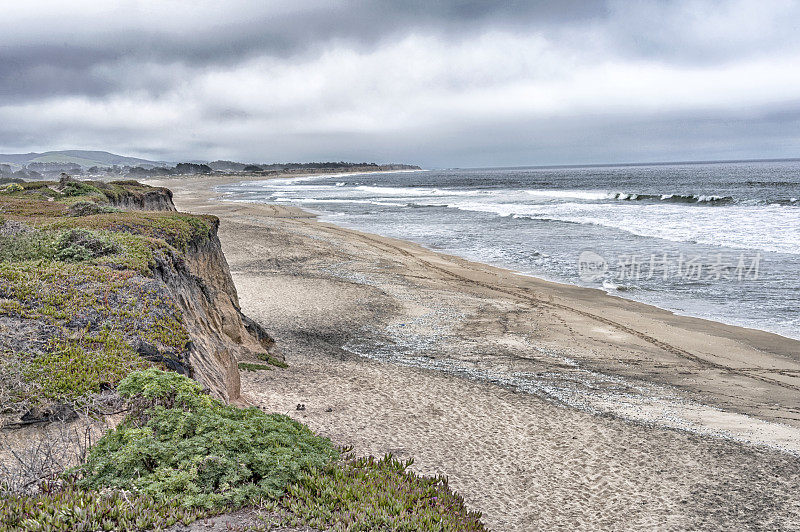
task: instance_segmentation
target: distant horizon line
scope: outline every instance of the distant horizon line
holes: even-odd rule
[[[700,160],[666,161],[650,162],[626,162],[604,163],[562,164],[526,165],[502,166],[480,166],[458,167],[454,166],[444,167],[434,167],[428,169],[445,170],[491,169],[506,169],[525,168],[542,169],[565,168],[589,168],[606,167],[639,166],[656,166],[689,165],[732,163],[765,162],[785,162],[800,161],[800,157],[788,157],[786,158],[772,158],[738,159]]]

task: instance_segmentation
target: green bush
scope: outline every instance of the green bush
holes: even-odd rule
[[[68,262],[83,262],[104,256],[117,254],[123,251],[122,246],[116,242],[114,236],[108,233],[92,232],[82,229],[71,229],[63,231],[55,232],[32,231],[12,236],[0,237],[0,260],[15,262],[31,260],[56,260]]]
[[[113,242],[99,235],[94,234],[82,229],[73,229],[62,232],[55,244],[55,248],[57,251],[55,257],[58,260],[80,262],[86,261],[103,256],[115,254],[120,252],[120,246]]]
[[[103,230],[117,233],[122,232],[149,238],[162,240],[179,251],[186,251],[190,242],[194,241],[203,242],[208,241],[212,231],[218,221],[215,217],[209,216],[192,215],[175,212],[158,212],[125,211],[121,212],[84,217],[52,218],[52,223],[42,227],[48,229],[83,228],[93,230]]]
[[[98,188],[86,182],[76,181],[71,181],[66,183],[61,192],[64,196],[71,197],[93,195],[101,195],[102,191]]]
[[[104,214],[116,212],[120,212],[119,209],[110,206],[89,201],[82,200],[71,204],[68,210],[70,215],[79,217],[82,216],[87,216],[99,214]]]
[[[11,236],[0,236],[0,261],[6,261],[15,262],[40,259],[51,260],[55,258],[56,250],[55,245],[57,238],[55,234],[36,231],[30,231]]]
[[[0,261],[0,314],[14,321],[21,320],[28,323],[28,328],[9,330],[3,339],[5,351],[0,362],[0,387],[4,381],[13,391],[18,401],[38,404],[53,401],[79,402],[87,394],[96,393],[108,385],[113,386],[130,372],[151,365],[133,348],[143,341],[173,360],[180,360],[187,353],[189,338],[181,312],[173,298],[152,280],[132,273],[83,263],[37,261],[12,262]],[[21,380],[3,378],[12,374],[19,375]]]
[[[242,409],[224,404],[202,393],[199,384],[183,376],[154,369],[132,373],[120,382],[117,391],[132,404],[133,411],[123,424],[104,436],[92,449],[86,462],[77,470],[83,477],[79,483],[81,487],[95,489],[106,487],[131,490],[153,497],[158,501],[175,500],[185,507],[219,508],[223,506],[236,507],[282,496],[288,486],[307,474],[330,463],[337,455],[329,440],[315,435],[305,426],[284,415],[266,414],[255,408]]]
[[[0,236],[0,261],[17,262],[42,260],[68,262],[88,262],[94,264],[104,264],[119,270],[129,269],[146,276],[152,275],[152,269],[155,265],[155,253],[160,252],[169,252],[171,248],[166,243],[145,237],[122,232],[100,231],[91,231],[83,229],[65,229],[67,230],[32,231],[11,236]]]

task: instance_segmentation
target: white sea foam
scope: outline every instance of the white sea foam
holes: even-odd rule
[[[321,176],[251,183],[256,188],[268,189],[274,201],[308,204],[338,203],[383,205],[394,207],[446,207],[465,211],[493,213],[499,216],[597,225],[617,229],[638,236],[658,238],[678,242],[686,242],[745,249],[800,254],[800,212],[790,204],[767,204],[735,203],[730,197],[708,194],[641,194],[622,192],[579,190],[504,189],[453,189],[429,187],[380,186],[374,185],[339,186],[341,182],[326,184],[297,184],[298,180],[317,179]]]
[[[523,191],[529,196],[540,198],[565,199],[598,200],[603,200],[612,199],[614,195],[610,192],[600,191],[566,190],[529,190],[531,189]]]
[[[591,204],[570,202],[566,203],[528,205],[509,203],[471,202],[453,202],[449,207],[467,211],[494,213],[500,216],[524,217],[541,220],[554,220],[583,224],[591,224],[614,228],[640,236],[660,238],[678,242],[688,242],[756,250],[800,254],[800,215],[778,205],[754,206],[734,205],[719,209],[694,209],[678,204],[641,204],[621,203]]]

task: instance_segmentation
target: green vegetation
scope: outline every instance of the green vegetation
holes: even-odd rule
[[[166,189],[150,187],[134,181],[115,181],[110,183],[99,181],[81,181],[65,178],[59,182],[49,181],[38,181],[13,183],[0,187],[0,207],[4,213],[29,217],[34,216],[50,217],[59,216],[85,216],[104,213],[121,212],[113,205],[129,203],[141,203],[146,195],[156,199],[159,195],[171,197],[171,193]]]
[[[139,198],[159,191],[132,181],[108,183],[63,179],[59,182],[23,182],[0,188],[0,317],[10,319],[0,339],[0,397],[4,398],[3,412],[23,412],[28,408],[56,402],[77,403],[107,387],[112,387],[129,372],[152,364],[135,351],[143,341],[156,362],[166,357],[176,361],[186,352],[189,339],[180,312],[168,292],[151,279],[158,263],[180,263],[190,243],[207,241],[217,222],[213,217],[199,217],[173,212],[121,212],[109,205],[126,197]]]
[[[113,256],[111,263],[126,263],[126,257],[131,254],[136,254],[138,260],[130,262],[132,269],[149,274],[149,264],[152,259],[153,247],[145,240],[134,235],[115,234],[108,231],[90,231],[83,229],[67,229],[56,231],[38,231],[32,230],[9,236],[0,236],[0,261],[17,262],[40,260],[52,261],[75,262],[109,263],[109,256]],[[147,257],[139,256],[145,248],[151,252]]]
[[[77,201],[85,201],[97,203],[117,202],[126,197],[140,198],[145,194],[166,189],[159,189],[147,186],[132,180],[125,180],[108,182],[98,181],[81,181],[66,177],[57,182],[53,181],[37,181],[18,183],[12,183],[0,188],[0,193],[7,195],[29,195],[33,192],[69,203]]]
[[[484,530],[478,513],[467,511],[462,498],[451,491],[444,477],[422,477],[408,470],[413,461],[399,461],[390,455],[380,460],[339,455],[327,439],[314,435],[307,427],[280,414],[266,414],[254,408],[243,409],[226,405],[204,394],[197,383],[183,376],[154,369],[132,373],[118,384],[118,392],[127,399],[132,411],[122,424],[104,436],[91,450],[87,461],[73,471],[78,477],[77,486],[91,490],[107,489],[132,491],[146,497],[153,505],[178,503],[182,508],[227,511],[251,504],[270,511],[269,519],[284,525],[304,525],[341,530]]]
[[[274,357],[268,353],[264,352],[265,353],[259,353],[256,355],[259,360],[265,361],[269,364],[281,368],[288,368],[288,364],[283,361],[279,359]]]
[[[82,200],[71,204],[69,208],[69,214],[73,216],[85,216],[116,212],[121,212],[117,208]]]
[[[9,395],[21,407],[49,402],[76,402],[90,394],[97,393],[105,386],[113,386],[130,371],[150,365],[130,347],[137,341],[145,341],[164,352],[179,354],[186,351],[189,339],[178,307],[158,283],[128,270],[119,270],[77,262],[29,260],[20,262],[0,261],[0,314],[26,326],[4,331],[0,368],[4,377],[15,383]]]
[[[104,385],[111,386],[133,371],[149,365],[125,343],[118,332],[102,328],[97,334],[84,336],[79,339],[51,337],[44,354],[32,358],[25,368],[23,374],[29,382],[35,383],[40,394],[49,399],[59,400],[82,397],[99,392]]]
[[[22,191],[24,190],[23,186],[17,183],[11,183],[2,187],[2,192],[6,194],[10,194],[16,192]]]
[[[128,211],[124,212],[79,217],[61,218],[40,227],[44,229],[57,229],[80,228],[95,230],[102,230],[119,233],[127,233],[162,242],[182,252],[188,248],[189,243],[194,241],[203,242],[207,241],[216,222],[216,217],[190,215],[174,212],[150,212]]]
[[[198,383],[177,374],[151,369],[130,376],[119,383],[118,390],[123,397],[134,400],[137,411],[115,430],[108,433],[93,447],[86,463],[79,468],[85,476],[78,484],[83,487],[97,489],[107,487],[136,491],[159,500],[176,500],[186,507],[217,508],[224,506],[237,507],[283,496],[289,485],[299,480],[301,475],[325,466],[336,454],[329,440],[316,436],[306,427],[286,416],[275,414],[266,414],[255,408],[244,409],[226,405],[203,394]]]
[[[303,476],[300,482],[291,487],[285,503],[292,516],[285,522],[301,524],[323,529],[359,531],[382,530],[414,530],[427,531],[438,530],[481,531],[486,530],[480,521],[480,513],[467,510],[461,497],[450,490],[446,478],[420,476],[409,470],[412,460],[401,461],[387,454],[383,459],[346,457],[341,461]]]
[[[267,370],[272,370],[272,367],[268,365],[255,363],[250,363],[242,362],[238,364],[238,368],[242,370],[252,371]]]
[[[119,530],[144,530],[167,527],[177,524],[188,525],[209,512],[182,508],[178,503],[169,501],[158,503],[145,495],[106,490],[102,493],[80,489],[71,484],[59,488],[45,484],[37,496],[6,494],[0,498],[0,532],[23,531],[64,531],[87,532]]]
[[[66,182],[66,185],[62,188],[61,193],[65,196],[69,197],[82,196],[88,196],[92,195],[99,196],[103,196],[103,191],[97,187],[87,182],[79,181]]]

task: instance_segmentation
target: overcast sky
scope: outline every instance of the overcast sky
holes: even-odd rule
[[[410,162],[432,167],[789,157],[800,157],[800,2],[776,0],[724,1],[438,1],[241,1],[35,1],[4,2],[0,10],[0,153],[55,149],[97,149],[161,160],[221,158],[255,162],[333,160]]]

